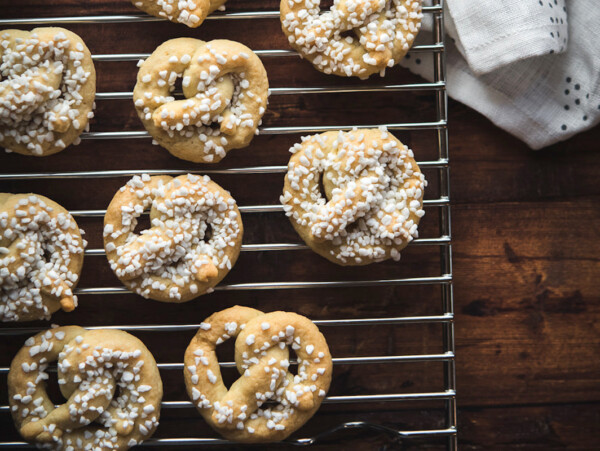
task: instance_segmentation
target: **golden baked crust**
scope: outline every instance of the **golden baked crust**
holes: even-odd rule
[[[89,331],[77,326],[64,326],[42,332],[29,339],[13,359],[8,376],[8,392],[11,411],[16,427],[25,440],[41,447],[58,450],[71,449],[97,449],[126,450],[150,437],[158,425],[162,395],[162,383],[156,363],[151,353],[139,339],[123,331],[102,329]],[[67,401],[56,408],[46,391],[47,370],[48,364],[58,361],[58,381],[61,392]]]
[[[72,311],[77,305],[77,297],[72,293],[79,279],[83,263],[85,242],[82,237],[83,232],[66,209],[46,197],[35,194],[18,194],[0,193],[0,321],[27,321],[39,319],[49,319],[50,315],[61,308],[66,311]]]
[[[190,38],[178,38],[162,43],[140,67],[134,92],[134,102],[139,116],[145,127],[159,145],[163,146],[176,157],[198,163],[218,163],[230,149],[247,147],[257,131],[267,105],[268,83],[266,71],[260,60],[248,47],[236,42],[225,40],[217,40],[206,42]],[[176,80],[182,78],[184,99],[176,101],[173,96]]]
[[[78,143],[80,134],[87,129],[89,119],[93,117],[93,109],[96,85],[96,75],[90,52],[79,36],[63,28],[36,28],[30,32],[19,30],[0,30],[0,70],[2,77],[0,84],[0,145],[11,151],[26,155],[45,156],[57,153],[73,143]]]
[[[364,265],[389,259],[399,260],[401,250],[418,235],[418,222],[425,212],[422,208],[424,191],[426,181],[413,157],[413,152],[385,129],[381,128],[346,132],[331,132],[305,137],[289,151],[293,153],[289,162],[281,202],[294,228],[310,248],[332,262],[342,265]]]
[[[173,178],[166,176],[136,176],[116,193],[107,210],[104,222],[104,245],[108,259],[115,274],[128,288],[144,297],[164,302],[185,302],[206,293],[210,293],[236,263],[241,247],[243,235],[243,226],[240,213],[234,200],[228,192],[207,177],[189,174]],[[138,218],[143,212],[150,210],[151,227],[138,234],[134,232]]]
[[[277,311],[265,314],[252,308],[236,306],[211,315],[206,319],[186,350],[184,376],[188,394],[208,424],[226,438],[240,442],[255,443],[279,441],[286,438],[310,419],[318,409],[330,386],[332,371],[332,360],[325,338],[308,318],[293,313]],[[223,382],[215,350],[216,346],[231,338],[235,338],[235,359],[237,368],[241,376],[228,390]],[[290,365],[288,345],[292,347],[298,358],[298,372],[295,376],[287,370]]]
[[[136,7],[150,15],[167,19],[175,23],[181,23],[191,28],[195,28],[201,25],[208,15],[223,6],[227,0],[189,0],[185,1],[177,0],[131,0]]]
[[[321,72],[347,77],[354,76],[364,79],[375,73],[384,74],[386,68],[398,64],[408,51],[412,45],[421,25],[421,0],[336,0],[329,11],[322,12],[320,8],[320,0],[281,0],[280,15],[283,31],[286,35],[291,46],[314,65]]]

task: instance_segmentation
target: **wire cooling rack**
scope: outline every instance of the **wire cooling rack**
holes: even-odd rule
[[[433,17],[434,44],[413,46],[409,54],[431,54],[434,62],[434,82],[425,83],[306,87],[282,87],[269,89],[272,96],[367,92],[430,91],[434,93],[436,117],[433,121],[342,126],[278,127],[260,127],[260,135],[305,134],[356,127],[368,128],[386,125],[389,130],[434,130],[437,140],[437,159],[418,162],[421,168],[436,171],[439,184],[439,198],[424,200],[424,206],[429,210],[439,210],[439,237],[415,239],[411,246],[438,246],[440,251],[440,274],[435,276],[369,280],[287,281],[223,284],[216,287],[216,291],[283,290],[420,285],[440,285],[441,311],[436,315],[314,320],[327,335],[328,329],[350,327],[390,325],[400,327],[411,324],[441,324],[441,352],[434,354],[371,356],[333,358],[334,366],[349,365],[424,362],[442,362],[444,390],[434,392],[328,396],[323,404],[391,403],[410,402],[424,403],[443,402],[444,426],[412,430],[403,430],[364,421],[345,422],[307,438],[288,440],[292,445],[309,445],[317,443],[322,439],[349,429],[367,429],[390,436],[398,441],[409,439],[434,439],[443,441],[447,449],[454,450],[457,446],[453,299],[449,169],[443,13],[443,0],[434,0],[434,5],[422,10]],[[92,179],[124,177],[142,173],[175,175],[193,172],[205,174],[240,174],[260,176],[264,174],[285,174],[287,166],[252,166],[210,170],[172,169],[151,169],[88,171],[0,173],[0,181],[55,179]],[[10,26],[124,23],[162,21],[146,15],[106,15],[100,16],[12,19],[0,19],[0,29]],[[133,325],[99,326],[90,328],[117,328],[122,330],[153,333],[195,331],[200,324]],[[169,438],[149,438],[143,446],[225,445],[231,442],[216,438]],[[90,131],[82,135],[82,140],[148,139],[149,135],[144,131]],[[240,19],[279,19],[279,11],[215,13],[207,20],[228,21]],[[309,249],[305,245],[294,243],[243,244],[242,252],[297,251]],[[93,54],[94,61],[124,62],[144,59],[150,55],[141,53]],[[104,295],[130,293],[125,287],[88,287],[75,290],[78,295]],[[17,340],[44,329],[33,327],[8,327],[0,330],[3,341],[13,336]],[[241,214],[264,213],[282,214],[283,208],[279,205],[249,205],[240,207]],[[254,50],[263,59],[275,57],[298,58],[297,52],[288,50]],[[125,100],[132,98],[132,92],[98,92],[96,101]],[[103,218],[105,210],[70,210],[75,217]],[[191,401],[165,401],[161,404],[163,409],[192,409]],[[0,404],[0,430],[11,422],[9,406]],[[160,371],[183,371],[183,363],[158,363]],[[0,441],[0,448],[25,448],[31,446],[22,441]],[[86,249],[85,256],[103,256],[104,249]],[[235,362],[221,362],[223,368],[235,368]],[[8,367],[0,367],[0,376],[8,374]]]

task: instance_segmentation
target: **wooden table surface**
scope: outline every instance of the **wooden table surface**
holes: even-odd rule
[[[600,445],[600,182],[600,127],[536,153],[470,109],[451,100],[449,113],[457,360],[459,441],[462,449],[598,449]],[[299,290],[227,293],[222,292],[179,306],[152,303],[131,295],[81,298],[81,306],[72,314],[56,313],[52,322],[87,324],[197,323],[216,309],[241,303],[268,311],[284,307],[316,319],[439,314],[439,293],[434,286],[339,290]],[[435,106],[431,92],[414,92],[375,96],[274,96],[264,121],[266,126],[368,123],[434,120]],[[349,280],[368,277],[412,277],[439,274],[439,254],[434,246],[409,246],[400,264],[386,263],[363,269],[339,269],[309,252],[244,253],[225,283],[276,280]],[[94,53],[149,52],[168,37],[234,38],[256,49],[288,48],[276,21],[238,21],[239,26],[224,30],[220,21],[210,21],[194,32],[175,24],[73,25],[68,27],[82,36]],[[1,172],[136,168],[191,167],[144,140],[88,142],[46,159],[34,159],[0,154]],[[431,325],[324,330],[335,356],[440,353],[440,326]],[[433,391],[443,387],[439,363],[336,367],[331,395]],[[443,426],[442,412],[420,404],[384,403],[369,405],[324,406],[299,437],[345,421],[362,420],[378,422],[402,429]],[[0,191],[32,191],[47,195],[70,209],[104,209],[124,179],[106,179],[101,183],[76,180],[0,182]],[[0,9],[6,17],[23,17],[136,12],[128,1],[87,1],[61,0],[61,9],[41,0],[26,0],[16,6],[7,0],[0,0]],[[220,167],[286,164],[288,147],[298,136],[259,136],[247,150],[232,151]],[[357,83],[319,74],[306,63],[290,58],[265,61],[272,86],[347,84]],[[215,179],[230,189],[240,205],[276,202],[282,175],[260,177],[222,176]],[[247,243],[299,241],[284,216],[261,214],[244,216]],[[129,101],[99,102],[92,130],[140,130],[140,124]],[[98,63],[98,92],[131,90],[135,79],[135,63]],[[159,361],[176,361],[170,350],[184,348],[191,334],[141,335]],[[200,419],[188,420],[189,412],[166,411],[157,436],[167,436],[181,424],[193,435],[213,435]],[[80,286],[118,286],[103,257],[87,258]],[[397,135],[414,149],[419,160],[436,159],[435,132],[409,131]],[[339,436],[352,449],[398,449],[400,444],[378,435]],[[186,399],[179,374],[165,375],[166,399]],[[79,219],[92,248],[101,247],[99,219]],[[6,366],[23,340],[0,340],[0,366]],[[19,439],[6,413],[0,413],[0,439]],[[420,228],[422,237],[437,236],[437,215],[428,214]],[[393,69],[386,80],[394,83],[421,82],[401,68]],[[231,10],[257,9],[252,0],[240,0]],[[438,449],[440,444],[406,443],[408,449]],[[432,182],[427,198],[436,198],[435,171],[425,171]],[[261,8],[276,9],[277,1],[269,0]],[[6,390],[0,390],[0,404],[6,404]]]
[[[502,131],[476,112],[456,102],[450,103],[452,178],[458,393],[460,441],[465,449],[481,449],[517,447],[521,449],[597,449],[600,445],[600,234],[600,126],[538,152],[533,152],[517,139]]]

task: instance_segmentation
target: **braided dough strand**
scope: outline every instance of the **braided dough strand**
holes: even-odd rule
[[[77,305],[77,297],[72,293],[77,284],[83,263],[85,242],[82,237],[83,231],[79,229],[73,217],[63,207],[43,196],[32,194],[20,194],[16,195],[1,193],[0,198],[0,317],[1,321],[24,321],[38,319],[48,319],[52,313],[61,308],[66,311],[72,311]]]
[[[0,32],[0,144],[9,150],[26,155],[45,156],[59,152],[72,143],[79,141],[79,135],[87,128],[89,119],[93,117],[92,111],[95,94],[96,75],[90,52],[79,36],[63,28],[36,28],[30,32],[18,30],[5,30]]]
[[[155,360],[142,342],[128,333],[117,330],[97,330],[89,331],[77,326],[65,326],[43,332],[27,340],[24,346],[13,359],[8,377],[9,397],[13,418],[21,434],[27,441],[51,449],[106,449],[125,450],[149,437],[157,427],[162,396],[162,384]],[[61,392],[67,401],[56,408],[46,392],[47,366],[54,361],[58,361],[58,381]]]
[[[283,440],[304,424],[318,409],[331,383],[332,362],[327,344],[323,336],[309,319],[294,313],[276,312],[266,314],[254,309],[236,306],[214,314],[203,322],[200,329],[186,350],[184,375],[188,393],[209,425],[228,439],[249,443],[268,442]],[[240,376],[228,390],[224,385],[216,353],[216,346],[231,338],[235,339],[235,360]],[[298,358],[298,369],[295,375],[290,370],[289,347],[294,350]]]

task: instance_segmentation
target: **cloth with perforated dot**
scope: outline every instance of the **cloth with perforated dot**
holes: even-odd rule
[[[446,0],[445,25],[447,35],[447,79],[449,96],[480,112],[497,125],[522,140],[533,149],[539,149],[563,140],[592,127],[600,121],[600,29],[597,25],[600,21],[600,10],[595,0],[515,0],[500,2],[489,0],[474,2],[463,0]],[[415,55],[407,55],[401,64],[427,79],[433,80],[433,60]],[[432,43],[432,15],[426,14],[423,20],[423,30],[415,44]],[[432,4],[427,0],[424,5]]]

